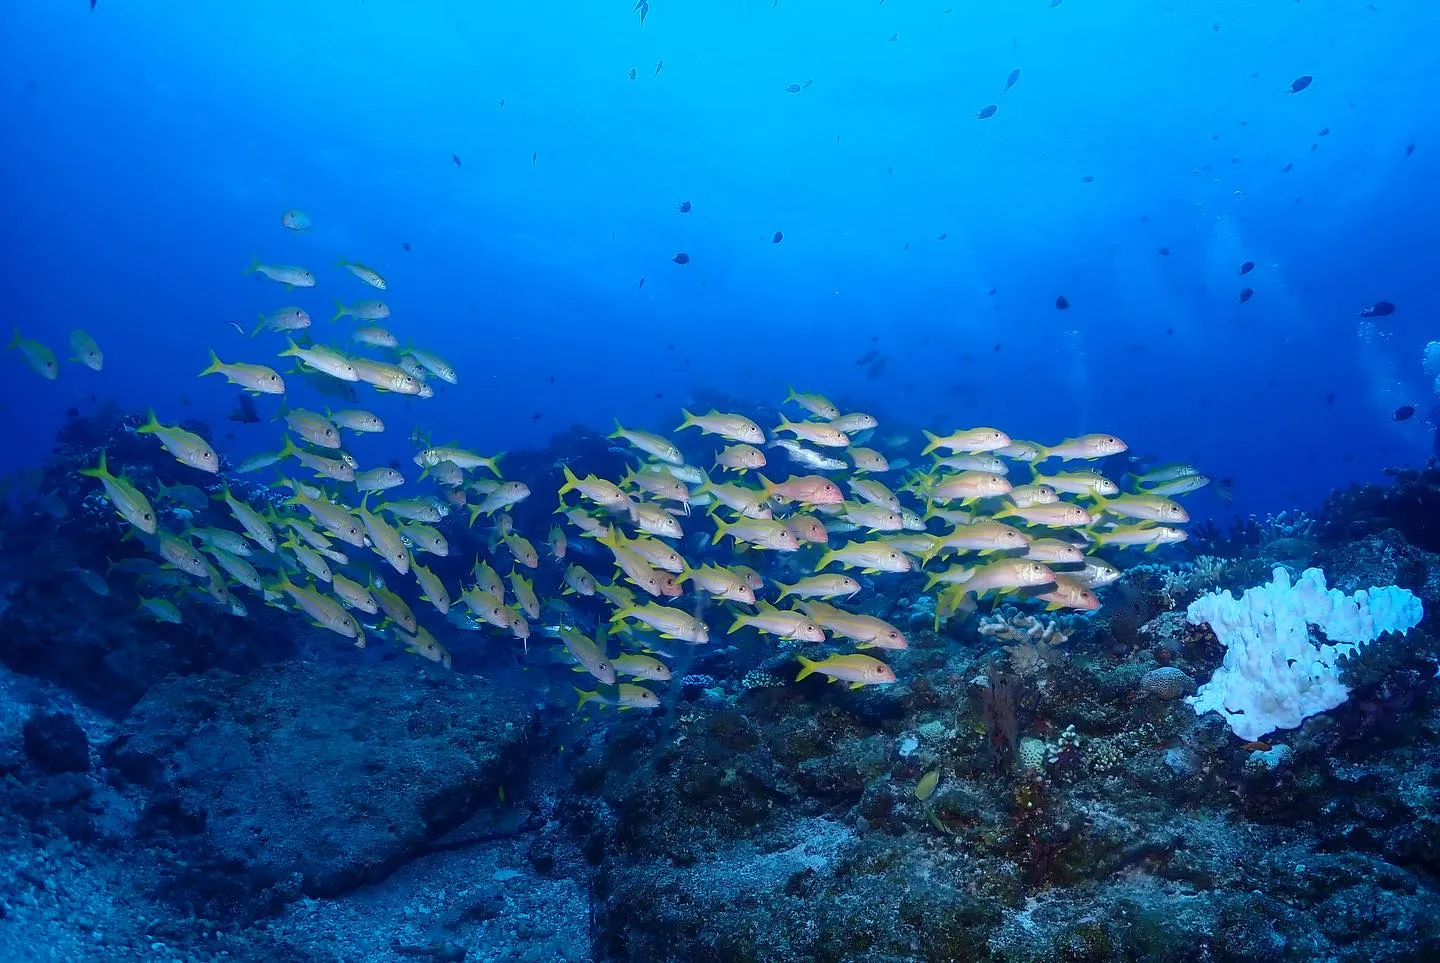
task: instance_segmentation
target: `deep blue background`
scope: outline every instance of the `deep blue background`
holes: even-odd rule
[[[161,416],[221,419],[235,396],[218,378],[195,380],[212,346],[226,359],[264,361],[284,342],[238,336],[224,323],[296,302],[317,315],[317,335],[343,341],[351,328],[328,323],[332,303],[373,294],[333,264],[341,256],[368,262],[391,279],[392,331],[449,357],[463,381],[429,403],[364,397],[390,423],[389,439],[357,444],[362,460],[396,453],[412,426],[486,450],[538,443],[573,420],[669,428],[696,387],[777,401],[789,382],[885,417],[947,428],[986,422],[1044,442],[1084,430],[1114,430],[1142,454],[1190,461],[1237,482],[1238,508],[1275,511],[1431,451],[1423,414],[1435,403],[1419,362],[1436,309],[1439,6],[1426,2],[993,2],[654,2],[643,29],[628,0],[534,4],[355,2],[144,3],[10,0],[0,12],[0,175],[6,187],[0,278],[7,318],[62,352],[69,328],[85,326],[107,351],[103,375],[67,364],[58,383],[41,382],[11,353],[3,367],[4,471],[39,462],[65,409],[96,393]],[[320,287],[292,294],[241,272],[253,257],[316,269]],[[225,450],[236,457],[278,445],[277,429],[253,425]],[[1382,297],[1401,306],[1364,338],[1355,311]],[[873,382],[853,362],[873,345],[894,359]],[[308,236],[281,230],[280,213],[297,206],[315,219]],[[1422,411],[1404,426],[1389,420],[1402,402]],[[1286,92],[1299,74],[1317,78],[1303,94]]]

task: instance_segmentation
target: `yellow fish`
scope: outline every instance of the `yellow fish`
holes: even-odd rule
[[[620,683],[611,690],[583,691],[576,686],[575,690],[579,697],[577,710],[581,709],[592,700],[601,705],[610,705],[622,710],[633,708],[654,709],[660,706],[659,697],[652,691],[642,686],[629,683]]]
[[[103,370],[103,354],[99,346],[89,334],[80,329],[75,329],[70,334],[69,341],[73,355],[71,360],[78,362],[97,372]]]
[[[920,454],[927,455],[939,449],[955,452],[981,453],[999,450],[1011,444],[1011,439],[1003,432],[993,428],[979,427],[977,428],[959,430],[943,437],[939,436],[928,431],[923,431],[928,443]]]
[[[225,377],[229,383],[238,385],[253,394],[283,394],[285,390],[285,383],[279,374],[272,369],[263,365],[243,363],[224,364],[212,349],[210,353],[211,364],[200,373],[200,377],[218,373]]]
[[[853,568],[860,568],[864,574],[875,574],[881,572],[905,572],[913,570],[914,565],[906,555],[886,543],[877,540],[866,542],[852,541],[841,547],[824,553],[816,566],[816,572],[820,572],[834,561]]]
[[[1064,460],[1088,460],[1106,457],[1126,451],[1128,447],[1123,441],[1112,435],[1100,434],[1088,434],[1068,439],[1053,446],[1041,447],[1038,461],[1054,457]]]
[[[822,661],[813,661],[802,655],[796,656],[803,668],[794,680],[798,682],[817,672],[827,676],[831,682],[841,681],[850,683],[850,689],[857,689],[869,685],[880,685],[893,683],[897,680],[892,669],[880,660],[861,654],[833,655]]]
[[[698,416],[682,408],[684,420],[677,430],[682,430],[689,427],[698,427],[705,434],[717,434],[729,440],[757,445],[765,442],[765,435],[758,425],[742,415],[721,413],[713,410],[707,414]]]
[[[107,452],[102,449],[96,468],[80,469],[80,475],[100,480],[111,503],[125,520],[146,534],[155,534],[157,526],[157,520],[152,506],[144,494],[125,478],[111,474],[107,467]]]
[[[370,268],[357,262],[350,262],[342,259],[337,263],[348,270],[355,276],[365,283],[379,290],[387,290],[388,285],[384,278],[377,272]]]
[[[790,386],[787,397],[783,400],[787,403],[793,401],[814,415],[827,421],[832,421],[841,416],[839,408],[823,396],[816,394],[799,394]]]
[[[684,460],[677,446],[666,438],[649,432],[625,429],[617,419],[615,432],[607,436],[610,439],[623,439],[642,451],[661,461],[675,465],[684,465]]]
[[[166,449],[182,463],[210,473],[218,473],[220,468],[219,457],[209,443],[196,434],[178,427],[160,425],[152,409],[145,424],[135,430],[140,434],[154,434]]]

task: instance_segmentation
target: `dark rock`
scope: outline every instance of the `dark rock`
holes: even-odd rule
[[[67,772],[55,776],[46,783],[44,790],[44,799],[48,806],[58,809],[71,807],[88,799],[94,791],[94,785],[88,777],[74,772]]]
[[[305,895],[331,896],[383,877],[494,798],[501,782],[511,786],[536,716],[533,701],[467,676],[418,672],[414,664],[359,668],[317,663],[291,663],[242,677],[216,672],[157,685],[136,707],[107,755],[121,770],[141,775],[166,801],[150,822],[151,832],[192,832],[202,853],[196,858],[249,881],[241,888],[253,896],[296,876]]]
[[[531,842],[527,850],[527,859],[536,873],[542,876],[549,876],[554,872],[556,861],[555,843],[553,839],[541,835]]]
[[[89,742],[85,732],[70,715],[63,713],[36,713],[24,723],[23,736],[25,753],[37,767],[48,773],[85,772],[89,769]]]

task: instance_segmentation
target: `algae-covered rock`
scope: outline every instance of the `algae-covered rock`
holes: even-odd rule
[[[477,678],[417,670],[413,664],[356,668],[325,664],[290,663],[243,677],[216,672],[157,685],[136,707],[105,756],[124,776],[147,784],[153,800],[183,814],[186,828],[201,834],[207,858],[237,868],[259,888],[295,877],[305,895],[330,896],[384,876],[439,834],[465,820],[483,802],[490,802],[520,757],[535,720],[535,705],[514,692],[489,686]]]
[[[64,713],[35,713],[23,725],[23,742],[26,755],[42,770],[49,773],[84,772],[89,769],[89,743],[87,735],[72,716]]]

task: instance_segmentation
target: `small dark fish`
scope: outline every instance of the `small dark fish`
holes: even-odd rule
[[[1169,256],[1171,252],[1169,248],[1163,246],[1158,249],[1158,253],[1163,256]]]
[[[800,92],[802,88],[800,84],[796,83],[792,83],[784,87],[785,91],[793,94]]]
[[[631,67],[627,74],[629,79],[633,81],[637,78],[637,71],[635,67]]]
[[[778,244],[782,242],[784,236],[782,231],[775,231],[771,239],[772,244]]]
[[[981,109],[976,116],[977,119],[987,119],[993,116],[998,111],[998,105],[990,104]]]
[[[238,333],[244,334],[244,329],[237,321],[231,320],[226,322],[233,327]]]
[[[1397,408],[1392,415],[1395,422],[1403,422],[1408,420],[1415,414],[1416,410],[1414,406],[1410,405],[1404,405]]]
[[[1167,327],[1165,330],[1165,334],[1168,336],[1173,336],[1174,332],[1174,327]]]
[[[637,289],[643,289],[646,279],[644,276],[639,281]]]
[[[457,154],[452,154],[451,159],[455,166],[458,168],[463,167],[461,159]]]
[[[1389,316],[1395,312],[1396,307],[1393,303],[1386,301],[1378,301],[1372,305],[1363,309],[1359,313],[1359,317],[1369,318]]]
[[[1221,31],[1222,27],[1221,23],[1217,21],[1212,23],[1212,31],[1217,33]]]
[[[1323,137],[1330,135],[1330,128],[1326,127],[1319,131],[1317,136]]]
[[[538,152],[532,152],[532,168],[535,167],[538,156]]]
[[[1239,275],[1243,276],[1249,273],[1254,269],[1255,265],[1254,261],[1245,261],[1240,266],[1238,272]]]
[[[898,33],[893,33],[888,39],[889,42],[894,42],[898,41]]]
[[[1066,310],[1070,307],[1070,303],[1064,295],[1056,297],[1055,306],[1057,310]]]
[[[938,240],[943,241],[948,240],[948,232],[946,233],[942,233],[938,236]]]
[[[638,12],[640,19],[640,26],[643,26],[649,11],[649,5],[648,0],[638,0],[637,5],[633,8],[632,13]]]
[[[1082,175],[1081,179],[1083,183],[1093,183],[1095,179],[1093,175]]]
[[[1312,143],[1310,150],[1313,154],[1318,148],[1318,143]]]
[[[96,8],[97,0],[89,0],[89,7],[92,11]]]
[[[658,76],[659,72],[663,69],[664,65],[663,60],[658,60],[655,70],[655,76]]]
[[[1254,295],[1253,289],[1247,288],[1243,288],[1240,293],[1238,299],[1240,303],[1248,302]]]
[[[689,264],[690,260],[690,256],[686,253],[681,252],[674,255],[672,259],[674,263],[681,265]]]
[[[1407,158],[1413,155],[1415,148],[1415,144],[1411,143],[1406,146],[1405,151],[1405,155]]]
[[[1019,68],[1015,68],[1009,73],[1003,90],[1006,92],[1015,86],[1020,76],[1021,72]]]
[[[542,417],[542,413],[536,412],[531,415],[531,420],[540,420]]]
[[[1290,93],[1298,93],[1308,88],[1313,83],[1313,77],[1310,75],[1302,75],[1294,80],[1288,89]]]
[[[690,201],[686,200],[677,205],[676,211],[683,214],[692,212],[693,207]]]
[[[814,79],[809,79],[804,83],[803,87],[807,89],[814,85]]]
[[[402,249],[407,252],[411,251],[412,249],[410,242],[406,241],[401,243]]]
[[[254,402],[248,394],[242,393],[238,396],[237,408],[228,415],[228,420],[244,424],[258,423],[261,419]]]
[[[993,296],[997,294],[998,289],[994,288],[990,288],[988,292],[988,296]]]
[[[1002,344],[997,342],[993,347],[993,352],[997,353],[1001,350]]]
[[[1281,173],[1288,173],[1292,171],[1294,166],[1293,161],[1285,165],[1282,169]]]

